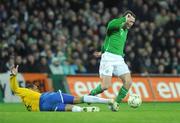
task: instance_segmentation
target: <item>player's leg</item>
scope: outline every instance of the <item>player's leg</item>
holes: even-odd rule
[[[111,99],[107,99],[91,96],[83,96],[82,98],[78,97],[74,97],[73,95],[63,93],[61,91],[55,92],[44,94],[42,95],[43,99],[44,100],[40,102],[44,102],[41,105],[45,107],[45,110],[49,109],[50,110],[53,108],[50,108],[54,106],[54,104],[60,104],[58,103],[67,104],[74,104],[87,102],[88,104],[88,102],[93,103],[108,103],[106,104],[110,103],[109,104],[113,102],[113,100]],[[46,108],[47,107],[49,108]]]
[[[79,106],[72,105],[70,104],[66,104],[60,103],[54,107],[54,111],[63,111],[61,112],[66,111],[78,112],[82,112],[84,110]]]
[[[112,99],[107,99],[94,96],[88,95],[86,95],[82,97],[75,97],[74,100],[74,104],[87,103],[97,103],[106,104],[110,104],[114,103],[114,100]]]
[[[69,94],[61,93],[63,99],[62,100],[63,103],[66,104],[73,104],[88,103],[100,103],[107,104],[111,104],[115,101],[112,99],[107,99],[93,96],[87,95],[86,95],[82,97],[75,97]]]
[[[101,84],[98,85],[95,89],[91,90],[90,95],[93,95],[94,96],[103,92],[108,89],[111,85],[112,76],[102,75],[101,76]]]
[[[127,94],[129,89],[130,89],[132,83],[132,79],[131,76],[130,71],[126,63],[125,64],[123,57],[118,63],[114,65],[114,74],[116,75],[122,80],[123,84],[123,85],[120,89],[117,96],[115,101],[118,103],[119,103],[124,99]]]
[[[116,98],[116,102],[120,103],[126,96],[132,84],[132,80],[131,75],[130,73],[125,73],[127,74],[124,74],[118,77],[122,80],[123,84],[123,85],[119,91],[118,96]]]
[[[65,109],[65,111],[80,112],[84,111],[83,110],[83,108],[82,107],[69,104],[66,104]]]
[[[74,105],[68,104],[63,104],[61,103],[57,105],[56,106],[54,110],[55,111],[62,111],[63,113],[63,111],[78,112],[98,112],[101,110],[99,108],[94,106],[90,107],[82,107]]]
[[[101,80],[101,84],[96,87],[95,89],[91,90],[90,95],[93,95],[94,96],[98,94],[103,92],[103,91],[108,89],[111,85],[112,75],[113,71],[113,67],[110,62],[104,62],[103,59],[101,59],[99,71],[100,76]]]

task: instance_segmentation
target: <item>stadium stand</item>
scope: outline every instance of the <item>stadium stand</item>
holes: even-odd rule
[[[112,0],[110,1],[106,0],[102,1],[84,0],[26,0],[28,1],[20,0],[1,0],[0,5],[0,72],[7,72],[12,64],[20,64],[19,72],[34,73],[55,73],[69,75],[81,73],[98,73],[99,59],[97,59],[92,55],[94,51],[99,50],[105,37],[107,22],[113,18],[121,15],[125,10],[130,9],[137,15],[135,26],[129,31],[125,52],[126,63],[130,66],[132,73],[158,73],[162,74],[166,73],[173,74],[180,74],[180,8],[177,0]],[[56,71],[56,66],[60,71]]]

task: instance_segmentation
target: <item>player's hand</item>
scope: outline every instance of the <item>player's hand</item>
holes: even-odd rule
[[[93,54],[96,58],[101,57],[102,53],[100,52],[96,52],[98,51],[94,52]]]
[[[124,17],[126,17],[126,22],[133,22],[134,23],[135,22],[135,18],[130,14],[128,14]]]
[[[18,71],[18,64],[16,67],[14,66],[10,69],[12,70],[10,70],[12,75],[17,75]]]

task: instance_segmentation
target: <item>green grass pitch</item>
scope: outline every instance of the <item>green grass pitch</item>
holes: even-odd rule
[[[65,112],[27,112],[22,104],[8,104],[0,103],[0,123],[180,123],[180,103],[143,103],[142,106],[136,109],[131,108],[126,104],[128,103],[122,103],[119,112],[111,112],[107,107],[107,105],[105,105],[95,104],[101,108],[101,112],[93,112],[89,113],[83,112],[79,113]],[[83,106],[89,106],[84,104]]]

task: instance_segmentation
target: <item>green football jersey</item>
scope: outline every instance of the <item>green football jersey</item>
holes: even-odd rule
[[[124,56],[124,47],[126,42],[128,30],[123,28],[124,25],[126,21],[126,18],[124,17],[120,17],[122,18],[114,19],[108,23],[107,32],[104,43],[102,47],[102,52],[108,52],[118,55]]]

